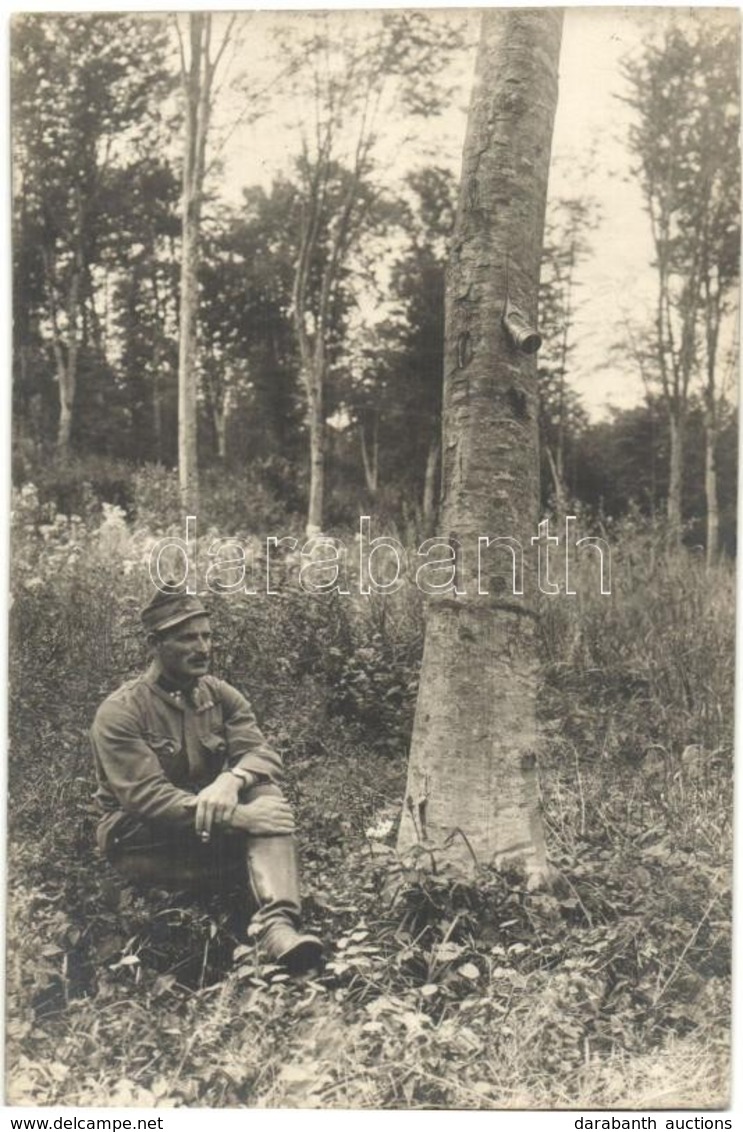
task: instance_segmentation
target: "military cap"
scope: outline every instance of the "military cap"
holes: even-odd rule
[[[154,597],[144,608],[141,613],[142,624],[147,632],[159,632],[169,629],[182,622],[197,616],[209,616],[209,612],[197,596],[188,594],[173,583],[167,582],[162,590],[158,590]]]

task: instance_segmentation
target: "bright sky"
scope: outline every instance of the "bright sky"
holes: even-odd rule
[[[602,220],[591,238],[593,254],[578,270],[571,381],[593,418],[602,415],[608,403],[623,407],[638,403],[644,392],[639,376],[610,349],[622,335],[623,324],[644,322],[656,299],[650,232],[637,180],[631,177],[626,138],[632,111],[616,96],[624,92],[620,61],[625,54],[638,51],[664,13],[656,8],[566,8],[560,67],[560,92],[554,136],[551,194],[582,193],[596,197]],[[298,28],[310,17],[300,12],[261,12],[245,16],[214,119],[215,141],[222,135],[220,193],[237,204],[244,186],[261,182],[266,188],[277,171],[287,170],[297,151],[296,123],[308,118],[309,106],[292,100],[276,77],[276,59],[271,32],[278,25]],[[425,133],[409,145],[401,142],[411,123],[387,117],[377,150],[386,176],[393,181],[413,165],[430,161],[450,166],[458,176],[474,57],[462,58],[453,76],[458,84],[456,103],[443,119],[426,121]],[[246,57],[250,59],[251,83],[269,88],[267,102],[270,111],[251,123],[245,122],[246,95],[229,89],[230,75],[243,70]],[[676,9],[676,18],[720,19],[719,9]],[[356,10],[345,17],[363,22],[366,13]],[[473,42],[476,37],[477,15],[472,13]],[[737,18],[736,9],[729,9],[726,17]]]
[[[597,198],[603,215],[601,225],[591,238],[593,254],[580,270],[580,308],[576,314],[572,382],[593,417],[600,414],[608,403],[625,408],[637,403],[644,393],[640,378],[609,353],[609,347],[622,335],[623,324],[642,324],[656,303],[657,285],[650,228],[638,181],[631,173],[632,159],[625,144],[633,112],[618,96],[626,92],[620,68],[622,58],[641,49],[643,42],[667,17],[663,10],[643,8],[567,8],[560,68],[560,90],[552,154],[557,159],[555,189],[565,157],[573,155],[580,161],[593,141],[596,145],[596,160],[585,179],[572,180],[573,190],[580,187]],[[679,8],[674,13],[675,20],[740,20],[737,9]],[[721,354],[730,345],[731,323],[723,327]]]
[[[572,382],[592,416],[599,414],[607,402],[624,408],[640,401],[644,391],[640,379],[630,371],[623,370],[609,352],[625,320],[642,320],[655,295],[655,277],[651,267],[653,253],[650,229],[637,180],[631,177],[626,138],[632,111],[617,97],[623,90],[620,61],[625,54],[638,50],[656,14],[645,9],[590,9],[566,9],[560,68],[560,89],[553,144],[554,176],[549,189],[567,193],[581,191],[596,197],[601,213],[600,227],[590,236],[593,253],[579,269],[575,326]],[[569,169],[583,166],[592,145],[596,154],[585,175],[570,176]]]

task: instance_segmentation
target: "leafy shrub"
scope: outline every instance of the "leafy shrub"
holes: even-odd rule
[[[733,709],[734,625],[734,573],[728,562],[719,562],[711,575],[699,554],[682,549],[667,549],[663,531],[632,515],[603,531],[612,549],[612,595],[600,594],[595,561],[578,560],[575,597],[544,599],[541,629],[542,653],[547,683],[565,695],[583,690],[591,706],[586,718],[603,737],[601,746],[631,762],[640,762],[655,743],[679,756],[688,744],[699,744],[708,752],[731,751],[730,721]],[[576,723],[568,703],[568,730]]]
[[[420,658],[420,640],[413,640],[405,649],[395,648],[378,633],[374,633],[371,639],[357,645],[345,660],[331,694],[329,706],[333,713],[355,722],[370,738],[378,748],[393,754],[405,754],[410,742],[417,689]]]
[[[146,464],[136,469],[133,475],[134,493],[133,505],[134,519],[138,527],[153,530],[162,530],[179,525],[181,516],[179,485],[177,471],[158,464]]]
[[[40,503],[50,505],[54,511],[69,516],[76,514],[85,518],[96,514],[104,503],[116,506],[128,514],[133,511],[134,497],[134,479],[132,466],[123,460],[115,460],[108,457],[91,455],[80,457],[73,455],[61,457],[56,452],[38,454],[24,453],[14,461],[14,483],[18,486],[32,483],[37,490]]]

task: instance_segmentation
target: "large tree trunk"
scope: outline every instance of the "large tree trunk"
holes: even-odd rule
[[[560,9],[494,9],[485,11],[464,155],[458,212],[447,279],[445,353],[442,536],[463,546],[456,578],[459,592],[431,598],[405,800],[398,845],[402,852],[421,841],[438,857],[447,842],[449,856],[470,873],[474,865],[520,863],[533,884],[543,880],[547,870],[536,783],[537,645],[533,585],[525,598],[506,596],[498,550],[485,551],[484,594],[478,594],[477,553],[479,535],[508,534],[529,550],[538,519],[539,481],[536,360],[511,345],[501,322],[507,275],[511,300],[533,325],[535,318],[562,18]]]

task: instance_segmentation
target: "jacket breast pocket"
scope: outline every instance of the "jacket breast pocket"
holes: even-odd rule
[[[175,783],[183,780],[187,771],[186,761],[181,744],[171,736],[148,734],[146,738],[147,745],[154,751],[166,776]]]

